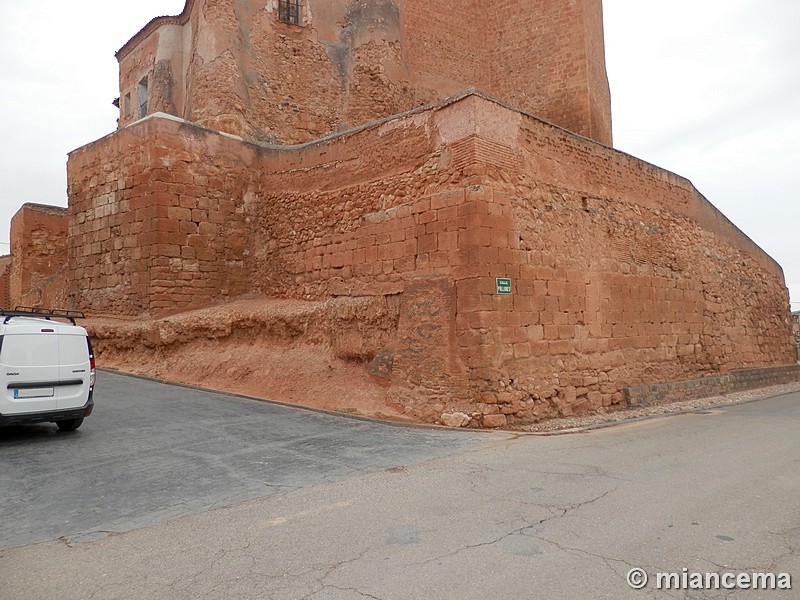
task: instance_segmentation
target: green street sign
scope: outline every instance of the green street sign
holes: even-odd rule
[[[496,293],[499,295],[509,295],[512,293],[511,282],[511,278],[496,278]]]

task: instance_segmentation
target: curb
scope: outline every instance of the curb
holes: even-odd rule
[[[236,392],[232,392],[183,383],[169,381],[153,377],[131,373],[109,368],[100,368],[96,370],[127,377],[209,393],[225,395],[274,405],[363,422],[380,424],[394,427],[435,431],[481,433],[505,433],[512,439],[525,436],[548,437],[587,433],[597,430],[662,418],[691,414],[702,414],[710,410],[742,405],[792,394],[800,393],[800,390],[788,391],[730,402],[715,403],[693,408],[681,409],[666,412],[640,416],[569,428],[549,431],[530,431],[501,428],[486,429],[478,428],[453,427],[431,424],[399,421],[335,411],[316,407],[257,397]]]

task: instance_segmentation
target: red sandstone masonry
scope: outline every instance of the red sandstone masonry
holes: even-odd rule
[[[682,178],[589,140],[611,142],[610,105],[603,56],[602,13],[600,0],[464,0],[456,12],[446,0],[385,1],[307,0],[301,26],[279,23],[273,6],[224,0],[189,0],[180,17],[156,19],[120,51],[121,130],[72,153],[68,165],[70,207],[67,214],[27,207],[14,219],[10,284],[29,304],[58,299],[96,314],[157,316],[245,296],[314,300],[343,296],[369,297],[355,313],[324,315],[330,324],[323,336],[338,355],[428,401],[405,408],[416,418],[486,427],[587,411],[624,402],[624,389],[710,376],[723,382],[731,371],[794,363],[782,270]],[[471,93],[353,130],[348,127],[396,114],[454,93],[473,85],[502,97],[509,107]],[[318,343],[320,332],[288,317],[286,337]],[[157,115],[139,121],[138,86],[147,82],[145,111],[182,115],[196,124]],[[297,146],[256,145],[197,124],[263,141],[315,142]],[[497,294],[496,278],[511,278],[512,295]],[[560,124],[579,136],[519,111]]]
[[[120,128],[139,119],[139,87],[147,82],[147,114],[160,111],[253,140],[298,143],[406,111],[474,87],[501,98],[518,108],[601,142],[611,145],[610,96],[605,68],[601,0],[498,0],[490,3],[473,0],[461,0],[456,11],[451,0],[392,0],[367,2],[352,0],[304,0],[301,26],[279,22],[276,3],[236,3],[231,0],[188,0],[181,16],[156,18],[116,53],[120,64]]]
[[[7,308],[12,307],[10,291],[10,269],[12,257],[9,255],[4,256],[0,256],[0,306]]]
[[[394,357],[390,379],[428,394],[430,404],[416,408],[417,417],[431,421],[448,411],[466,412],[480,426],[580,412],[622,402],[622,388],[638,384],[688,379],[742,368],[791,364],[794,358],[788,324],[781,320],[787,300],[780,267],[714,210],[685,179],[511,110],[476,94],[301,147],[261,147],[175,120],[149,118],[70,155],[70,267],[83,309],[121,314],[162,313],[253,292],[275,297],[319,299],[340,295],[396,297],[401,309],[397,329],[380,354]],[[496,277],[512,278],[512,295],[500,296],[494,290]]]
[[[68,165],[70,201],[70,269],[74,273],[73,290],[81,295],[83,305],[95,312],[132,315],[144,312],[161,312],[206,304],[213,298],[242,294],[246,287],[246,278],[242,271],[243,221],[237,229],[236,207],[232,197],[242,197],[244,182],[236,178],[234,165],[252,160],[252,151],[230,138],[213,135],[210,148],[201,134],[182,138],[173,135],[182,125],[166,121],[169,126],[162,131],[149,120],[139,126],[122,131],[72,153]],[[218,235],[221,223],[226,225],[227,236]],[[96,177],[101,164],[106,177]]]
[[[62,272],[66,264],[68,219],[66,209],[62,208],[26,202],[11,220],[11,263],[8,267],[9,287],[9,306],[42,304],[51,299],[61,306],[66,300],[65,282]]]
[[[586,137],[611,146],[610,96],[605,67],[601,1],[585,0],[566,2],[547,0],[526,0],[523,10],[517,0],[501,0],[486,4],[488,11],[487,17],[502,34],[502,44],[493,48],[492,61],[496,66],[492,71],[492,86],[484,89],[512,106]],[[538,57],[534,60],[520,59],[530,56]],[[523,80],[530,85],[519,85]]]

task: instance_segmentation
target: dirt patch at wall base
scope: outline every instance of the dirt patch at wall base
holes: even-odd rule
[[[155,378],[167,382],[186,384],[260,398],[348,413],[402,421],[418,420],[418,409],[425,401],[406,388],[369,374],[369,360],[390,338],[396,321],[391,309],[382,304],[382,298],[344,298],[325,302],[308,302],[277,300],[246,300],[157,319],[136,319],[92,318],[86,324],[94,344],[98,367]]]

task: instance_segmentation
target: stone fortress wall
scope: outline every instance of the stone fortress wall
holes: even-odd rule
[[[57,306],[64,306],[73,302],[67,296],[67,282],[64,270],[67,260],[67,232],[69,220],[67,209],[34,203],[25,203],[11,220],[11,251],[6,270],[8,281],[8,296],[3,306],[9,307],[18,305],[35,306],[41,305],[44,298]]]
[[[485,425],[586,411],[623,402],[623,389],[632,385],[688,379],[740,369],[793,363],[786,309],[788,299],[780,267],[714,209],[687,180],[474,93],[298,148],[250,144],[164,115],[154,115],[69,155],[70,204],[69,269],[72,293],[90,313],[159,315],[256,293],[269,297],[318,300],[334,296],[365,296],[400,305],[396,326],[383,347],[366,349],[361,361],[390,358],[389,379],[425,391],[442,412],[485,413]],[[512,295],[496,294],[496,278],[511,278]]]
[[[526,43],[505,9],[565,19],[563,44],[602,54],[600,2],[501,2],[486,22],[508,25],[487,36],[486,47],[460,49],[459,14],[442,34],[438,2],[306,2],[303,26],[288,26],[255,2],[196,1],[178,17],[153,21],[120,51],[122,98],[146,70],[150,83],[177,65],[175,48],[183,47],[183,79],[171,73],[168,87],[148,85],[148,110],[164,110],[130,123],[122,100],[120,130],[69,154],[69,208],[58,219],[67,266],[39,293],[42,304],[58,294],[90,314],[149,319],[246,297],[310,301],[352,297],[369,300],[387,318],[374,336],[362,326],[355,338],[337,342],[363,369],[426,399],[409,416],[432,422],[454,422],[451,415],[465,415],[462,423],[486,428],[630,403],[631,388],[796,364],[782,269],[712,206],[687,180],[609,147],[610,115],[603,63],[578,57],[575,65],[544,59],[519,66],[521,85],[502,75],[524,43],[549,44],[557,28],[544,26]],[[239,57],[214,22],[235,18],[241,26],[227,32],[267,31],[297,61],[284,89],[259,80],[274,115],[260,110],[243,74],[243,56],[269,64],[275,57],[257,44],[238,41]],[[471,75],[505,100],[473,90],[438,99]],[[352,44],[337,54],[325,43],[333,34],[321,25],[335,22]],[[554,64],[576,72],[541,96],[524,90],[547,89]],[[298,94],[317,68],[324,88],[338,91],[329,97],[313,86]],[[286,107],[277,99],[290,96],[322,104]],[[325,80],[331,56],[345,55],[347,70],[334,68]],[[576,105],[557,95],[580,79],[583,93],[567,93]],[[511,294],[498,294],[497,278],[511,279]],[[499,57],[497,32],[514,56]],[[311,48],[324,49],[315,65],[306,62]],[[444,69],[452,79],[430,83],[437,69]],[[203,55],[225,60],[205,69]],[[440,44],[446,32],[458,51]],[[398,104],[381,104],[377,99],[384,93]],[[264,69],[267,78],[287,69]],[[485,3],[467,3],[480,14]],[[330,134],[354,122],[361,126]]]

